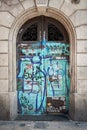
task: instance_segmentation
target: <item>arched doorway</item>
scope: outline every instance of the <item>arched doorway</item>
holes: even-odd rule
[[[69,92],[70,88],[69,67],[69,63],[70,47],[68,34],[66,30],[62,24],[52,18],[43,16],[39,16],[32,19],[26,22],[20,29],[17,36],[17,42],[16,46],[17,54],[17,81],[18,101],[18,113],[23,115],[27,114],[28,115],[38,115],[46,113],[64,113],[68,112],[69,108]]]

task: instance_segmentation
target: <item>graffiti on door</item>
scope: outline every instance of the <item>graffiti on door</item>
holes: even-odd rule
[[[64,110],[68,110],[69,104],[69,92],[70,80],[68,75],[69,67],[69,44],[52,42],[48,42],[42,41],[42,43],[30,44],[18,44],[17,49],[18,54],[17,59],[17,80],[18,100],[18,112],[21,114],[41,114],[47,112],[63,112]]]

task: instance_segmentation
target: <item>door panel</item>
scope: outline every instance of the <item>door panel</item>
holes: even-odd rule
[[[26,49],[22,48],[22,50],[21,50],[24,56],[22,57],[20,57],[21,62],[18,64],[21,65],[17,68],[19,68],[19,72],[17,77],[18,77],[19,80],[22,79],[21,81],[23,82],[22,87],[19,91],[18,94],[18,98],[19,109],[21,109],[20,113],[21,112],[23,114],[40,114],[46,112],[46,78],[44,73],[43,70],[42,58],[40,54],[41,54],[41,49],[38,49],[38,44],[34,45],[36,46],[36,49],[33,50],[33,53],[30,53],[32,49],[30,49],[33,47],[33,43],[31,47],[31,48],[29,48],[28,52]],[[33,54],[34,55],[29,55],[29,54]]]
[[[18,113],[24,115],[24,114],[31,115],[40,115],[42,114],[51,112],[52,113],[63,113],[69,110],[69,97],[70,83],[70,79],[68,74],[69,68],[69,44],[62,42],[50,41],[46,41],[47,36],[51,37],[52,34],[53,39],[55,39],[55,33],[52,33],[51,30],[56,30],[56,31],[55,32],[59,34],[57,35],[61,36],[56,27],[54,26],[47,31],[46,20],[47,19],[41,18],[41,24],[39,19],[40,26],[40,30],[37,32],[42,35],[40,36],[39,37],[40,41],[36,41],[35,43],[29,41],[29,44],[27,40],[23,41],[21,43],[17,44],[17,81],[18,101]],[[30,35],[29,28],[28,29],[28,35]],[[27,38],[29,38],[30,39],[31,38],[27,36]],[[25,40],[25,36],[24,34],[24,38]],[[25,42],[25,41],[26,41],[26,45]]]

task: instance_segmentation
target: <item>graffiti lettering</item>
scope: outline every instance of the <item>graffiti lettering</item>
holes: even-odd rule
[[[17,58],[18,69],[17,67],[18,73],[17,77],[18,99],[18,108],[21,114],[39,114],[44,113],[47,111],[57,112],[61,112],[63,110],[62,106],[66,106],[66,109],[68,109],[69,95],[69,90],[70,82],[68,74],[69,65],[68,61],[69,53],[69,44],[59,43],[51,42],[47,42],[44,48],[40,48],[40,46],[42,45],[38,44],[35,45],[35,50],[33,44],[27,48],[21,48],[21,52],[23,53],[23,57],[19,56],[18,60]],[[48,97],[59,97],[59,96],[63,97],[64,95],[66,98],[66,104],[55,107],[53,106],[47,107],[47,101]],[[30,53],[31,51],[32,53],[32,46],[34,54]],[[37,49],[36,50],[36,45],[37,45]]]

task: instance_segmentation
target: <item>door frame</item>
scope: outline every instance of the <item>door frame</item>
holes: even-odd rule
[[[41,15],[36,8],[34,8],[32,9],[30,11],[30,9],[21,13],[16,19],[12,25],[12,26],[9,33],[9,71],[8,69],[9,73],[9,84],[10,100],[10,117],[11,119],[15,119],[17,116],[17,96],[16,79],[16,40],[18,32],[21,26],[28,20],[34,17],[39,16]],[[57,20],[61,23],[63,24],[63,25],[66,29],[68,33],[70,42],[70,74],[71,78],[70,95],[70,103],[69,114],[72,118],[73,116],[73,111],[75,114],[74,110],[75,112],[75,96],[76,95],[72,94],[76,92],[76,34],[75,29],[72,23],[69,18],[69,17],[66,16],[66,15],[59,11],[55,9],[49,7],[46,12],[42,13],[44,16],[48,16],[53,18]],[[72,111],[71,109],[72,107]]]

